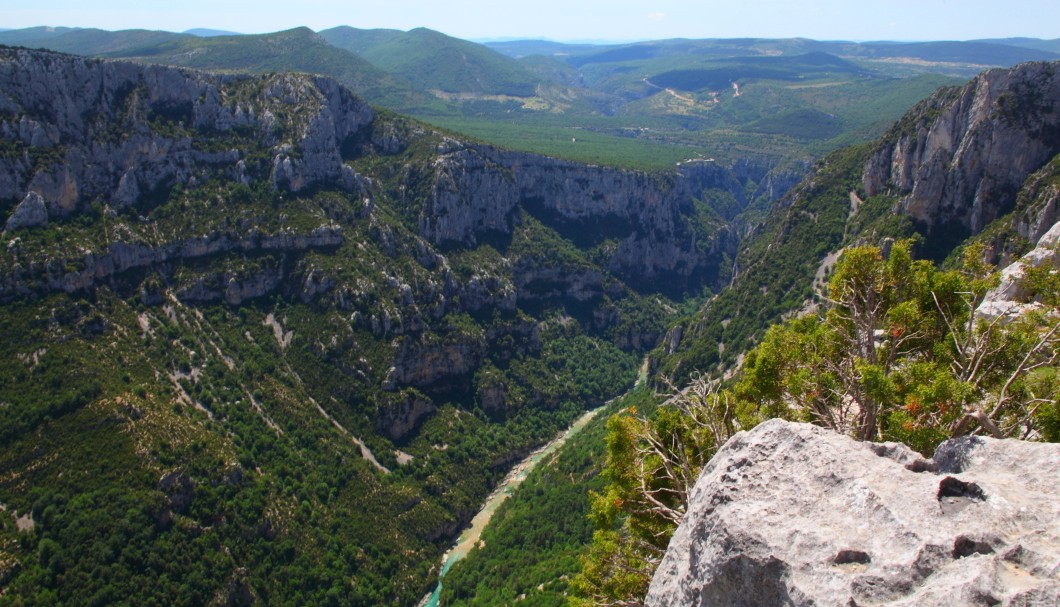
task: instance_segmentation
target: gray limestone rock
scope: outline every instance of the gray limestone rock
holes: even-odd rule
[[[933,460],[926,460],[902,445],[862,443],[816,426],[773,420],[733,437],[706,466],[694,489],[690,508],[654,577],[645,604],[649,606],[814,606],[818,607],[996,605],[1047,606],[1060,605],[1060,449],[1058,445],[974,437],[951,440],[939,447]]]
[[[1018,192],[1027,178],[1060,151],[1060,74],[1055,63],[1038,62],[984,72],[962,89],[944,89],[918,106],[919,113],[906,116],[885,138],[886,144],[879,147],[867,163],[863,175],[863,187],[867,195],[890,194],[901,197],[898,207],[930,230],[953,230],[956,226],[976,234],[992,221],[1012,209]]]
[[[13,231],[27,228],[48,225],[48,211],[44,200],[37,192],[31,191],[23,199],[8,218],[5,227],[5,231]]]
[[[203,176],[248,182],[268,177],[280,189],[294,192],[325,185],[356,191],[363,184],[343,162],[341,151],[346,143],[367,132],[375,114],[368,105],[331,79],[300,74],[278,74],[264,77],[198,72],[161,66],[147,66],[20,49],[0,50],[0,87],[5,93],[4,116],[0,118],[0,136],[47,154],[48,162],[31,162],[29,156],[15,155],[0,159],[0,199],[14,199],[34,190],[47,200],[52,218],[84,211],[93,200],[102,199],[118,209],[140,205],[142,196],[176,184],[190,185]],[[204,150],[193,144],[193,139],[237,132],[270,151],[273,162],[266,166],[253,166],[239,149]],[[285,122],[275,119],[278,111],[289,114]]]
[[[1014,320],[1026,311],[1042,308],[1038,302],[1028,301],[1030,294],[1024,284],[1024,263],[1033,267],[1050,266],[1055,270],[1060,267],[1060,222],[1056,222],[1039,240],[1036,247],[1017,261],[1004,268],[1001,273],[1000,284],[988,293],[975,311],[977,318],[989,320],[1004,316],[1006,320]]]

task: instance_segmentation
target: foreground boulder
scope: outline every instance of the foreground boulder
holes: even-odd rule
[[[676,533],[653,580],[645,603],[649,606],[749,606],[804,605],[824,606],[1059,605],[1060,595],[1060,445],[971,437],[946,441],[928,461],[900,444],[860,443],[819,427],[773,420],[732,438],[705,468],[693,492],[690,511]]]

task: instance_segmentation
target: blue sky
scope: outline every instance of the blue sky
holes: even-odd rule
[[[541,37],[557,40],[636,40],[670,38],[783,37],[859,40],[956,40],[1018,36],[1060,39],[1060,3],[1056,0],[731,0],[182,0],[109,0],[100,3],[81,0],[0,0],[0,27],[17,28],[40,25],[95,27],[106,29],[144,28],[177,31],[202,27],[250,33],[270,32],[303,25],[318,30],[340,25],[368,28],[410,29],[422,25],[460,38]]]

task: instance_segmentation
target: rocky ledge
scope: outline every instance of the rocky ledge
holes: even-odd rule
[[[908,606],[991,605],[1048,606],[1060,605],[1060,445],[971,437],[947,441],[927,460],[900,444],[860,443],[818,427],[773,420],[732,438],[706,467],[694,489],[691,506],[653,580],[645,603],[649,606]]]

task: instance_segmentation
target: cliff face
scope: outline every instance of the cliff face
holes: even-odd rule
[[[993,70],[983,73],[963,88],[944,90],[917,106],[895,126],[867,163],[862,180],[865,193],[870,196],[886,193],[900,197],[899,209],[913,217],[924,226],[929,234],[938,229],[963,229],[966,234],[978,233],[989,223],[1012,209],[1018,192],[1029,175],[1041,167],[1060,151],[1060,74],[1055,63],[1027,63],[1008,70]]]
[[[276,188],[293,192],[329,183],[356,188],[356,177],[343,166],[340,149],[374,119],[372,109],[330,79],[286,74],[264,78],[214,75],[171,68],[102,61],[11,48],[0,53],[0,80],[5,94],[0,97],[0,136],[11,142],[0,164],[0,200],[22,199],[29,191],[39,193],[53,218],[84,210],[88,204],[99,199],[115,209],[143,205],[143,197],[170,187],[213,178],[241,181],[266,177]],[[265,152],[248,157],[249,143]]]
[[[347,161],[371,153],[399,156],[427,133],[378,121],[369,107],[330,79],[288,74],[260,78],[207,74],[170,68],[101,61],[11,48],[0,55],[0,78],[6,95],[0,98],[0,136],[9,142],[0,161],[0,200],[13,209],[4,222],[8,230],[44,225],[49,220],[92,211],[93,203],[111,213],[136,208],[140,214],[167,197],[173,188],[193,188],[212,179],[251,185],[265,183],[278,192],[296,193],[331,187],[372,199],[373,182],[355,172]],[[708,233],[694,228],[694,200],[710,188],[729,191],[740,206],[747,204],[746,180],[761,181],[759,195],[773,199],[783,194],[784,176],[770,177],[767,167],[687,166],[669,177],[592,166],[443,139],[420,167],[409,169],[402,196],[416,196],[418,232],[436,247],[472,248],[487,239],[510,236],[524,210],[589,248],[610,239],[604,267],[638,287],[653,291],[661,285],[695,286],[715,279],[717,258],[734,252],[738,239],[725,224],[716,221]],[[62,287],[85,286],[81,281],[62,280]]]
[[[903,605],[1056,605],[1060,598],[1056,569],[1060,548],[1055,480],[1060,472],[1060,449],[1057,445],[973,437],[946,441],[928,461],[901,445],[862,443],[817,427],[774,420],[734,436],[707,465],[695,487],[688,511],[653,579],[645,604],[651,607],[696,605],[791,606]]]
[[[608,239],[617,240],[604,265],[627,281],[649,289],[665,279],[694,284],[697,276],[710,271],[721,254],[733,254],[738,240],[728,225],[721,225],[711,234],[697,234],[693,227],[694,201],[705,191],[718,188],[733,195],[740,209],[749,202],[744,187],[745,179],[763,180],[760,194],[772,200],[782,195],[791,184],[783,175],[771,176],[765,167],[749,170],[743,182],[735,170],[703,162],[684,166],[674,175],[667,177],[601,167],[590,167],[566,161],[451,141],[439,148],[433,167],[433,181],[429,197],[419,217],[420,230],[434,245],[472,247],[485,237],[508,237],[518,224],[521,208],[583,245],[592,247]]]

